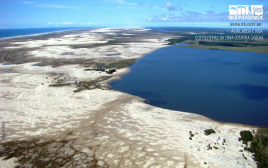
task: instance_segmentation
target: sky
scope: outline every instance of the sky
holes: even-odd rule
[[[0,0],[0,29],[11,28],[26,28],[49,27],[91,27],[120,26],[139,26],[150,27],[171,26],[194,27],[230,27],[230,23],[235,22],[228,20],[229,10],[229,5],[263,5],[263,14],[264,20],[261,21],[263,26],[268,28],[268,0],[208,0],[204,1],[196,0],[145,0],[64,0],[29,0],[25,1],[19,0]]]

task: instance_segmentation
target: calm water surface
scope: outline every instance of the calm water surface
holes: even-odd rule
[[[112,89],[121,91],[142,97],[148,100],[149,104],[163,108],[200,114],[219,121],[230,122],[262,126],[268,126],[268,54],[248,52],[227,51],[187,48],[176,46],[170,46],[155,51],[138,60],[131,68],[131,72],[125,75],[119,80],[110,83]]]

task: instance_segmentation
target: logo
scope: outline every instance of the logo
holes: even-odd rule
[[[228,19],[231,20],[263,20],[263,5],[229,5],[229,14]]]

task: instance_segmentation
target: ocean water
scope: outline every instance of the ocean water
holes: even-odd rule
[[[20,36],[30,35],[44,33],[59,31],[75,29],[80,29],[78,28],[69,28],[63,27],[65,28],[28,28],[12,29],[0,29],[0,39],[3,38],[13,37]]]
[[[110,83],[112,89],[117,90],[139,96],[148,100],[149,104],[163,108],[194,113],[200,114],[218,121],[246,124],[260,126],[268,126],[268,54],[248,52],[228,51],[201,49],[186,48],[177,46],[170,46],[155,51],[138,60],[135,64],[131,66],[131,71],[119,80]]]

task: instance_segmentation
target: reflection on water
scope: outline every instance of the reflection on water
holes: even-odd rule
[[[266,66],[254,66],[247,68],[250,72],[257,73],[264,73],[268,74],[268,67]]]
[[[118,90],[142,97],[148,100],[150,104],[163,108],[200,114],[216,120],[262,126],[268,126],[267,117],[268,119],[268,78],[267,74],[268,64],[268,54],[244,52],[215,50],[197,49],[174,46],[163,48],[151,53],[140,59],[131,67],[131,71],[119,80],[110,83],[112,89]]]

